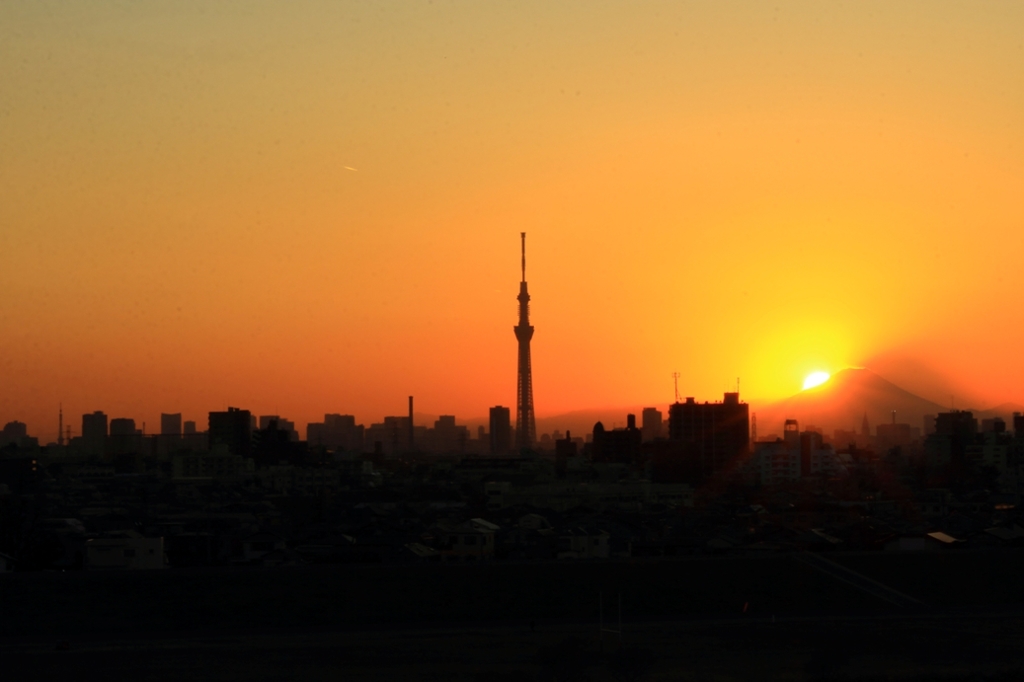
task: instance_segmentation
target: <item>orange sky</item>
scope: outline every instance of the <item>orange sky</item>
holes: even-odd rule
[[[755,404],[793,394],[811,370],[864,364],[936,401],[953,392],[982,406],[1024,398],[1024,310],[1016,298],[1024,286],[1024,35],[1021,3],[475,2],[46,3],[11,0],[0,6],[0,422],[19,418],[46,442],[55,436],[57,403],[77,432],[81,413],[98,409],[156,426],[161,410],[205,423],[206,411],[234,405],[307,423],[327,412],[353,413],[363,423],[403,411],[411,393],[421,411],[477,418],[492,404],[514,404],[518,232],[528,232],[528,277],[533,298],[535,398],[539,415],[602,406],[669,403],[676,369],[683,393],[714,400],[741,376],[743,395]]]

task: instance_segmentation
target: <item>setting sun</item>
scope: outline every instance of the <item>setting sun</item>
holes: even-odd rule
[[[816,371],[806,377],[803,383],[802,389],[805,390],[818,386],[826,382],[830,377],[829,373],[821,371]]]

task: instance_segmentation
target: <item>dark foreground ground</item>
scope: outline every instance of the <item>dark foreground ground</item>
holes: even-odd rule
[[[0,675],[3,679],[262,680],[819,680],[1024,680],[1024,552],[830,555],[833,564],[811,565],[795,556],[698,558],[663,562],[449,566],[348,566],[269,570],[227,570],[5,575],[0,578]],[[618,594],[622,595],[623,635],[598,633],[600,593],[605,595],[605,627],[617,628]]]

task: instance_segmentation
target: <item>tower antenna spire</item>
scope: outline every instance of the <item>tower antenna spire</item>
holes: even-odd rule
[[[521,253],[522,281],[525,282],[525,270],[526,266],[525,247],[525,243],[526,233],[522,231],[521,236]]]

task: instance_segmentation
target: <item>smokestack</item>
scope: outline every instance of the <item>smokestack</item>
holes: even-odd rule
[[[408,439],[409,437],[409,450],[414,451],[414,437],[413,414],[413,396],[409,396],[408,404],[409,403],[408,411],[409,427]]]

